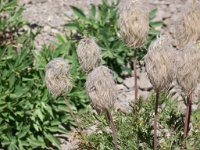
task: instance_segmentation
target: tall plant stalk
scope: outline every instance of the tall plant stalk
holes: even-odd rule
[[[158,107],[159,96],[159,92],[156,92],[156,97],[155,106],[155,110],[154,123],[154,150],[157,150],[157,121]]]
[[[110,128],[111,128],[112,132],[113,142],[114,146],[114,150],[118,150],[117,139],[117,132],[113,119],[111,114],[109,110],[106,110],[106,116],[108,120]]]
[[[133,62],[134,74],[134,83],[135,97],[135,111],[136,109],[136,108],[138,100],[138,90],[137,75],[137,49],[134,49],[134,56],[133,60],[134,58]]]
[[[185,118],[184,131],[184,138],[186,138],[188,134],[189,130],[189,127],[191,115],[192,109],[192,95],[191,93],[188,97],[187,95],[187,103],[186,114]]]
[[[67,99],[66,96],[63,96],[66,103],[66,105],[69,111],[71,116],[75,121],[78,128],[78,130],[76,129],[80,136],[83,138],[82,129],[79,122],[78,121],[77,117],[76,116],[73,112]]]

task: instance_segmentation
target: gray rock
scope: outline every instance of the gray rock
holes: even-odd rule
[[[149,80],[146,72],[142,72],[141,74],[140,72],[139,83],[139,89],[143,91],[151,91],[153,88]]]
[[[132,78],[128,78],[124,80],[123,85],[127,87],[129,89],[133,89],[134,87],[134,77],[130,77]]]

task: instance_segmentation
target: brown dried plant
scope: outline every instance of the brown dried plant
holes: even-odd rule
[[[108,119],[110,126],[112,130],[113,136],[114,149],[117,150],[118,148],[117,144],[116,129],[110,110],[114,107],[115,102],[117,98],[117,91],[114,79],[112,75],[112,71],[106,67],[105,66],[101,66],[96,68],[91,72],[88,75],[86,83],[86,90],[91,101],[95,109],[98,110],[105,112],[106,116]]]
[[[66,61],[62,58],[56,58],[52,60],[47,64],[45,78],[46,85],[49,91],[54,97],[58,97],[59,95],[64,94],[70,91],[72,87],[71,80],[71,78],[69,74],[69,70],[70,68],[68,62]]]
[[[175,53],[175,51],[169,41],[169,38],[165,36],[160,36],[162,37],[158,37],[150,46],[144,60],[145,61],[145,65],[148,77],[153,86],[153,87],[156,92],[160,92],[162,90],[167,89],[170,84],[173,81],[175,73],[174,73]]]
[[[183,92],[187,95],[191,94],[195,89],[197,86],[197,84],[200,72],[200,62],[199,64],[200,58],[200,42],[195,42],[195,43],[187,45],[184,49],[184,50],[180,52],[180,58],[177,65],[177,73],[176,77],[177,81],[181,88]]]
[[[143,4],[140,0],[132,0],[134,1],[127,2],[124,4],[120,10],[119,15],[119,24],[121,33],[124,40],[127,45],[132,48],[137,48],[144,44],[145,41],[147,37],[149,30],[149,15],[145,8]]]
[[[183,48],[188,44],[192,42],[197,41],[200,37],[200,27],[198,26],[200,23],[200,3],[195,0],[191,6],[187,7],[183,14],[181,18],[178,22],[176,26],[175,38],[177,43],[177,45],[179,48]]]
[[[134,0],[130,1],[126,1],[123,3],[121,3],[121,5],[119,13],[119,24],[122,37],[127,45],[132,48],[134,49],[134,59],[133,64],[134,72],[135,94],[135,103],[137,103],[138,95],[137,75],[137,67],[136,69],[137,63],[137,51],[136,49],[144,44],[148,35],[149,29],[149,15],[147,10],[141,0]]]
[[[101,60],[101,53],[100,55],[101,51],[99,46],[98,46],[93,38],[85,38],[81,40],[78,45],[77,52],[79,62],[82,69],[87,72],[91,71],[91,70],[99,65]]]
[[[157,121],[158,107],[159,97],[160,91],[161,91],[169,87],[169,86],[172,82],[174,78],[175,73],[174,72],[173,66],[175,62],[175,52],[172,46],[168,37],[164,36],[160,37],[158,37],[156,41],[153,42],[150,46],[147,54],[145,57],[145,65],[148,77],[153,86],[153,87],[156,92],[155,110],[154,125],[154,150],[158,149],[157,148]]]
[[[186,94],[187,98],[187,105],[185,118],[184,133],[184,137],[186,138],[189,131],[190,118],[191,114],[192,100],[192,94],[197,86],[199,82],[200,76],[200,41],[197,41],[197,42],[187,45],[184,50],[180,52],[180,58],[177,64],[177,77],[176,75],[177,82],[180,86],[181,87],[183,92]]]
[[[45,77],[46,85],[49,91],[55,98],[61,95],[63,96],[66,102],[66,105],[70,113],[70,114],[75,121],[79,129],[79,131],[77,130],[78,133],[83,137],[81,130],[82,132],[82,130],[76,117],[72,110],[68,101],[66,98],[67,93],[72,89],[72,86],[71,79],[69,71],[70,67],[67,61],[62,58],[55,58],[48,63],[46,67],[46,72]]]
[[[91,100],[94,107],[99,110],[109,109],[113,108],[116,98],[117,93],[114,79],[111,73],[111,70],[104,66],[101,66],[96,68],[89,74],[88,75],[86,83],[86,89],[90,99]]]

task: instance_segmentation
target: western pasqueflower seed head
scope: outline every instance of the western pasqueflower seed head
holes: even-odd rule
[[[80,41],[77,49],[77,53],[80,65],[83,70],[87,72],[91,71],[91,70],[99,65],[101,60],[101,54],[100,56],[101,51],[99,46],[98,46],[93,38],[85,38]]]
[[[71,80],[69,72],[70,67],[69,66],[68,62],[62,58],[55,58],[48,63],[46,67],[45,79],[46,85],[50,93],[55,97],[56,97],[62,94],[65,94],[71,90],[72,88]]]
[[[125,4],[121,6],[119,13],[119,24],[122,37],[127,45],[132,48],[137,48],[141,46],[145,41],[148,35],[149,29],[149,15],[141,1],[137,0],[132,0],[134,1],[126,2],[125,3]]]
[[[166,88],[170,85],[174,78],[175,73],[174,72],[175,55],[175,51],[172,46],[169,42],[168,37],[164,36],[162,37],[158,37],[150,46],[147,54],[145,57],[144,62],[145,60],[145,65],[148,77],[154,88],[154,90],[158,92],[165,89]]]
[[[180,56],[179,60],[177,64],[177,74],[176,76],[177,82],[180,86],[185,94],[188,95],[194,91],[197,86],[198,82],[199,84],[200,74],[200,43],[198,40],[197,42],[187,45],[183,51],[180,51],[179,57]]]
[[[194,2],[191,6],[187,7],[187,10],[184,10],[183,16],[181,18],[178,22],[176,26],[175,38],[177,43],[177,46],[181,48],[185,47],[186,45],[194,41],[197,41],[200,37],[200,26],[199,28],[200,20],[200,3],[198,2]]]
[[[117,98],[117,91],[115,83],[111,70],[104,66],[101,66],[96,68],[91,72],[89,73],[87,78],[86,85],[86,90],[89,97],[95,109],[103,111],[106,109],[111,109],[114,105],[115,102]]]

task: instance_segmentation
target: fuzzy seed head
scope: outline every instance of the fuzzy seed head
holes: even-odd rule
[[[91,71],[91,70],[99,65],[101,60],[101,54],[100,56],[101,51],[99,47],[96,43],[94,39],[92,38],[85,38],[80,41],[77,49],[77,53],[79,61],[80,64],[82,69],[87,72]]]
[[[62,58],[56,58],[52,60],[47,64],[46,69],[45,79],[46,85],[49,91],[54,97],[58,97],[59,95],[68,93],[72,88],[71,79],[69,73],[69,67],[70,69],[68,62]]]
[[[200,4],[199,2],[195,2],[191,7],[192,8],[187,8],[186,13],[184,13],[181,19],[176,26],[177,26],[176,28],[175,37],[177,41],[177,46],[179,46],[181,48],[185,47],[188,44],[194,41],[197,41],[200,37],[200,26],[199,28],[200,20]]]
[[[127,45],[132,48],[137,48],[143,45],[148,35],[149,29],[149,15],[142,3],[141,1],[137,0],[132,0],[134,1],[126,2],[125,2],[124,6],[123,4],[121,9],[120,7],[119,18],[119,24],[121,33],[124,40]]]
[[[177,63],[177,74],[176,76],[177,82],[180,86],[185,94],[188,95],[194,91],[197,86],[198,82],[200,78],[200,42],[197,42],[190,44],[185,47],[184,51],[180,51],[179,57],[180,56],[179,60]]]
[[[117,91],[115,83],[111,70],[104,66],[101,66],[96,68],[90,73],[89,74],[86,83],[86,90],[91,101],[95,109],[103,111],[106,109],[112,109],[117,98]]]
[[[162,37],[158,37],[150,46],[147,55],[146,55],[144,60],[147,73],[149,79],[154,88],[154,90],[158,92],[165,89],[169,87],[174,78],[174,69],[175,56],[175,52],[173,48],[169,43],[168,37],[164,36]]]

